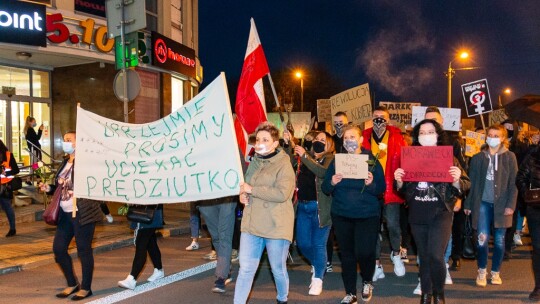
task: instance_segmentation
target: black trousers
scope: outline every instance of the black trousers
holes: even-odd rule
[[[418,254],[420,261],[420,274],[422,294],[439,294],[444,293],[444,287],[446,275],[446,265],[444,255],[451,233],[453,212],[445,210],[438,210],[429,224],[411,224],[411,230],[417,246]]]
[[[67,213],[60,209],[59,220],[53,243],[53,251],[55,256],[55,260],[59,265],[62,270],[67,281],[67,285],[71,287],[76,286],[78,282],[73,270],[73,266],[71,257],[68,253],[68,248],[71,241],[75,236],[77,251],[82,267],[82,278],[81,289],[86,290],[91,290],[92,276],[93,278],[94,261],[92,247],[92,243],[95,227],[95,223],[91,223],[84,225],[80,225],[79,220],[79,212],[76,218],[72,218],[72,212]]]
[[[158,269],[162,269],[161,253],[158,246],[157,241],[156,233],[156,228],[146,228],[138,230],[136,240],[136,250],[132,266],[131,274],[136,280],[145,265],[147,258],[147,253],[149,254],[154,267]]]
[[[465,230],[466,216],[462,208],[459,212],[454,212],[454,217],[452,225],[452,251],[451,256],[453,261],[459,260],[461,258],[463,251],[464,236]]]
[[[529,230],[532,242],[532,264],[535,282],[535,289],[540,287],[540,208],[534,208],[529,206],[526,211]]]
[[[375,269],[375,261],[377,241],[380,221],[380,217],[360,218],[348,218],[336,215],[332,215],[332,221],[336,237],[340,247],[340,256],[342,264],[342,277],[346,293],[356,295],[357,291],[356,287],[357,283],[357,265],[360,265],[360,273],[363,282],[371,282]]]
[[[330,264],[332,264],[333,254],[334,249],[335,237],[334,227],[332,226],[331,226],[328,239],[327,240],[327,262]]]

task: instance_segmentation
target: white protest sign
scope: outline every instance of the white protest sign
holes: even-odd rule
[[[482,146],[485,142],[485,135],[483,134],[470,131],[466,131],[466,144],[465,155],[469,157],[471,157],[480,152]]]
[[[489,112],[489,124],[490,126],[496,124],[501,123],[506,120],[508,119],[505,109],[497,109],[499,110],[494,110],[491,112]]]
[[[339,153],[335,155],[335,168],[336,174],[340,172],[343,176],[343,178],[358,179],[368,179],[368,155],[362,154],[343,154]]]
[[[339,111],[345,112],[348,118],[349,122],[358,125],[362,124],[363,122],[372,118],[372,110],[370,92],[368,83],[350,89],[335,95],[330,98],[332,116]]]
[[[450,108],[446,108],[438,107],[439,110],[444,121],[443,124],[443,129],[449,131],[460,131],[461,113],[461,109]],[[427,107],[419,106],[412,106],[412,125],[413,127],[420,121],[424,120],[424,118]]]
[[[200,93],[178,110],[159,120],[145,124],[132,124],[115,121],[78,108],[77,112],[76,161],[74,188],[74,197],[145,205],[150,204],[183,202],[210,199],[239,194],[239,185],[243,178],[238,147],[234,131],[225,77],[223,73]]]

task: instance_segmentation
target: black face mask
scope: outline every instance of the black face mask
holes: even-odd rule
[[[305,140],[303,144],[303,145],[306,150],[310,150],[312,146],[312,141],[309,141]]]
[[[514,134],[514,130],[508,130],[507,128],[507,134],[508,138],[512,138]]]
[[[316,153],[321,153],[325,151],[326,145],[325,143],[318,141],[314,141],[313,144],[313,151]]]

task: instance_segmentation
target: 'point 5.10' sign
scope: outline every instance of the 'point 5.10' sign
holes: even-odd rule
[[[76,34],[71,34],[69,29],[63,22],[63,16],[59,13],[50,15],[47,15],[46,22],[47,37],[50,42],[55,43],[63,43],[69,41],[74,44],[81,42],[90,45],[95,45],[96,49],[101,52],[106,53],[110,52],[114,47],[114,39],[109,39],[107,36],[107,29],[106,25],[97,27],[97,29],[94,34],[95,20],[89,18],[79,21],[79,25],[82,29],[82,33],[80,37]]]

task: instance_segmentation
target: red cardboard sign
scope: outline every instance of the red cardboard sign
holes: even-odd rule
[[[452,182],[453,178],[449,173],[450,167],[453,166],[453,150],[452,146],[439,146],[433,147],[413,146],[401,147],[401,166],[405,173],[402,181],[429,182]]]

